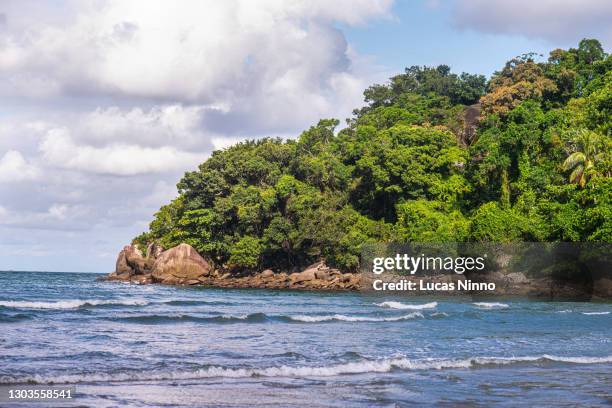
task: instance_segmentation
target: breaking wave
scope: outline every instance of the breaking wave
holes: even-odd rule
[[[148,301],[141,299],[129,299],[107,300],[100,300],[92,299],[90,300],[68,300],[53,302],[49,302],[37,301],[33,302],[29,301],[0,301],[0,306],[11,308],[28,309],[74,309],[82,307],[105,305],[141,306],[149,304]]]
[[[165,314],[163,315],[157,314],[111,317],[106,319],[108,320],[128,323],[151,324],[168,324],[185,322],[208,323],[226,323],[247,322],[256,323],[268,321],[269,317],[263,313],[252,313],[254,314],[234,315],[204,316],[200,316],[185,314]]]
[[[510,306],[508,304],[496,302],[474,302],[476,303],[472,303],[478,308],[485,309],[502,309],[507,308]]]
[[[395,317],[374,317],[354,316],[350,316],[338,314],[321,316],[304,316],[306,315],[291,316],[290,319],[295,321],[306,322],[317,322],[336,321],[359,322],[381,322],[398,321],[425,317],[419,312],[414,312],[409,314]]]
[[[302,315],[268,315],[264,313],[255,313],[239,315],[227,315],[201,316],[189,314],[147,314],[114,316],[106,318],[106,320],[129,323],[148,324],[166,324],[186,322],[207,323],[260,323],[265,322],[310,323],[341,321],[352,322],[388,322],[405,320],[424,317],[422,313],[418,312],[414,312],[402,316],[380,317],[355,316],[338,314],[318,316]]]
[[[127,371],[115,373],[88,373],[72,375],[62,375],[51,377],[38,375],[23,377],[0,376],[0,384],[40,383],[38,384],[58,383],[109,382],[172,380],[184,380],[220,377],[231,378],[264,377],[326,377],[344,375],[371,373],[386,373],[395,370],[434,370],[488,367],[504,365],[554,362],[574,364],[599,364],[612,362],[612,356],[598,357],[568,357],[548,355],[539,356],[511,357],[476,357],[465,359],[432,359],[414,360],[403,358],[372,360],[367,360],[323,366],[282,366],[262,368],[236,368],[217,366],[211,366],[195,370],[158,372],[144,371]]]
[[[405,304],[400,302],[392,301],[387,301],[375,304],[376,306],[390,308],[395,309],[410,310],[414,310],[431,309],[436,308],[438,304],[437,302],[433,302],[422,304]]]
[[[586,315],[607,315],[611,313],[609,311],[605,311],[603,312],[584,312],[581,314]]]
[[[55,309],[59,310],[68,309],[75,309],[83,307],[108,306],[144,306],[152,304],[162,304],[174,306],[218,305],[216,306],[231,305],[231,302],[221,301],[198,300],[182,299],[175,299],[156,301],[150,301],[143,299],[116,299],[102,300],[96,299],[82,300],[77,299],[73,300],[66,300],[53,302],[45,301],[0,301],[0,307],[24,309]]]

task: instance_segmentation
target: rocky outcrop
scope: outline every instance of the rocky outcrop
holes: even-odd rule
[[[214,270],[212,263],[200,256],[194,248],[187,244],[182,244],[165,251],[158,244],[150,244],[144,257],[136,246],[128,245],[121,250],[117,258],[116,271],[107,276],[105,280],[117,280],[140,284],[155,283],[179,285],[199,285],[211,287],[234,288],[255,288],[313,290],[367,290],[372,288],[372,280],[377,277],[370,274],[343,273],[339,270],[328,266],[322,261],[313,264],[298,272],[289,273],[267,269],[259,273],[233,273],[223,270]],[[520,272],[502,269],[483,274],[474,273],[469,275],[445,274],[429,276],[411,275],[388,275],[384,281],[393,282],[403,280],[420,281],[434,284],[455,283],[467,280],[474,282],[495,283],[494,293],[485,290],[457,291],[449,294],[480,296],[500,295],[530,297],[538,299],[555,300],[588,300],[594,298],[608,298],[612,296],[612,280],[607,277],[599,277],[595,279],[575,282],[555,279],[551,276],[535,278]],[[423,295],[431,295],[437,292],[422,292]],[[448,292],[442,291],[438,293],[448,295]]]
[[[279,289],[316,290],[356,290],[360,289],[360,275],[348,273],[342,274],[339,270],[328,267],[323,261],[305,268],[303,271],[289,274],[282,272],[275,272],[269,269],[262,272],[243,276],[236,276],[228,273],[224,273],[215,271],[208,276],[199,280],[197,284],[201,284],[207,286],[229,288],[256,288]]]
[[[146,258],[154,260],[158,258],[161,254],[164,251],[162,246],[154,242],[150,243],[147,247],[146,254]]]
[[[322,261],[309,266],[302,271],[289,274],[285,272],[267,269],[259,273],[239,275],[220,270],[215,270],[210,262],[201,257],[193,247],[184,243],[165,251],[158,244],[150,244],[144,257],[135,245],[126,246],[119,254],[116,266],[116,271],[107,276],[105,280],[119,280],[138,284],[155,283],[178,285],[200,285],[213,287],[236,288],[300,289],[305,290],[356,290],[360,288],[360,275],[356,274],[344,273],[328,266]]]
[[[347,273],[343,274],[340,270],[327,266],[323,260],[306,268],[305,270],[289,275],[289,282],[291,287],[298,288],[329,289],[341,289],[356,290],[360,289],[361,280],[360,275]]]
[[[120,252],[117,259],[115,272],[113,277],[120,279],[128,279],[135,275],[147,275],[150,271],[150,264],[135,245],[126,245]]]
[[[199,282],[199,279],[209,276],[212,270],[211,265],[195,251],[195,249],[189,245],[183,243],[160,254],[155,261],[152,268],[151,276],[154,282],[168,284],[190,284]]]
[[[135,244],[131,244],[124,247],[119,253],[117,258],[115,271],[107,276],[105,280],[109,280],[130,281],[128,282],[143,284],[152,282],[152,272],[155,261],[162,252],[163,248],[155,243],[148,246],[145,257]]]
[[[127,253],[130,249],[129,250],[129,246],[125,246],[120,252],[117,259],[115,269],[114,276],[121,277],[125,277],[129,278],[131,276],[135,274],[134,270],[127,260]]]

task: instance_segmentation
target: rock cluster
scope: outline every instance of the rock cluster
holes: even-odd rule
[[[371,288],[373,277],[366,274],[344,273],[328,266],[322,261],[314,264],[299,272],[290,273],[268,269],[259,273],[243,274],[230,273],[213,267],[212,263],[206,260],[191,246],[184,243],[165,251],[159,245],[153,244],[149,245],[144,256],[135,245],[124,246],[117,257],[116,270],[103,279],[125,281],[141,284],[156,283],[178,285],[198,285],[227,288],[255,288],[317,290],[355,290]],[[556,280],[550,277],[530,278],[521,272],[496,271],[482,275],[472,274],[468,276],[455,274],[427,276],[387,276],[386,281],[405,279],[437,283],[447,283],[468,279],[475,282],[494,282],[496,287],[494,295],[524,296],[551,300],[605,298],[612,298],[612,280],[606,277],[600,277],[586,282],[571,282]],[[472,295],[491,295],[491,293],[468,292]],[[467,294],[464,292],[455,292],[455,294]]]
[[[188,244],[182,244],[165,251],[159,246],[155,244],[150,244],[147,249],[145,257],[135,245],[127,245],[120,251],[116,264],[116,270],[107,277],[108,280],[117,280],[143,284],[148,283],[181,284],[189,284],[198,283],[200,278],[209,275],[212,269],[211,265],[205,260]]]
[[[328,267],[324,262],[319,262],[308,267],[304,271],[289,274],[284,272],[275,273],[274,271],[268,269],[259,273],[243,276],[234,276],[227,274],[213,274],[207,278],[202,280],[201,283],[210,286],[234,288],[258,288],[281,289],[324,290],[358,290],[360,287],[360,274],[343,273],[336,269]]]
[[[269,269],[256,274],[237,275],[214,269],[210,263],[200,256],[194,248],[184,243],[173,248],[166,250],[155,244],[149,245],[145,255],[134,245],[125,246],[118,255],[115,272],[108,275],[105,279],[131,282],[141,284],[156,283],[178,285],[201,285],[213,287],[240,288],[297,289],[310,290],[359,290],[361,277],[357,274],[343,273],[336,269],[328,267],[324,262],[319,262],[308,267],[302,271],[293,273],[275,272]]]

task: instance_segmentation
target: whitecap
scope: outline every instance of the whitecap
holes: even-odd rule
[[[611,313],[608,311],[604,311],[606,312],[584,312],[581,314],[586,315],[607,315]]]
[[[542,357],[549,360],[558,362],[562,362],[578,364],[589,364],[608,363],[612,362],[612,356],[599,357],[595,357],[577,356],[576,357],[568,356],[543,355]]]
[[[478,308],[485,309],[497,309],[508,308],[509,306],[508,304],[496,302],[474,302],[476,303],[472,303]]]
[[[438,304],[437,302],[433,302],[422,304],[405,304],[400,302],[392,301],[387,301],[380,303],[375,303],[376,306],[390,308],[394,309],[411,310],[416,310],[429,309],[436,308]]]
[[[0,301],[0,306],[12,308],[39,309],[73,309],[85,306],[110,305],[140,306],[149,304],[148,301],[141,299],[127,299],[105,300],[89,299],[91,300],[67,300],[54,302],[34,301]]]
[[[352,316],[338,314],[321,316],[308,316],[304,315],[290,316],[291,320],[303,322],[314,322],[337,321],[360,322],[383,322],[398,321],[412,319],[423,316],[419,311],[405,315],[392,317],[374,317]]]
[[[237,368],[214,366],[194,370],[153,372],[149,371],[134,371],[114,373],[94,373],[62,375],[50,377],[37,375],[24,377],[0,376],[0,383],[4,384],[33,383],[66,383],[99,382],[147,381],[158,380],[179,380],[213,378],[217,377],[228,378],[263,377],[326,377],[344,375],[371,373],[385,373],[395,370],[432,370],[455,369],[482,367],[494,365],[506,365],[520,363],[534,363],[548,361],[577,364],[591,364],[612,363],[612,356],[597,357],[540,355],[542,356],[506,357],[475,357],[463,359],[429,359],[413,360],[405,358],[398,358],[371,360],[367,360],[322,366],[284,366],[257,368]]]

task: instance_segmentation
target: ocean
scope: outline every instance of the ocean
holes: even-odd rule
[[[612,303],[533,302],[527,300],[374,296],[357,293],[336,293],[157,286],[96,281],[97,274],[63,273],[0,272],[0,386],[13,387],[36,384],[75,386],[76,394],[72,402],[44,403],[40,406],[137,407],[161,406],[178,407],[385,407],[424,406],[606,406],[612,402]],[[4,400],[0,406],[25,406]]]

